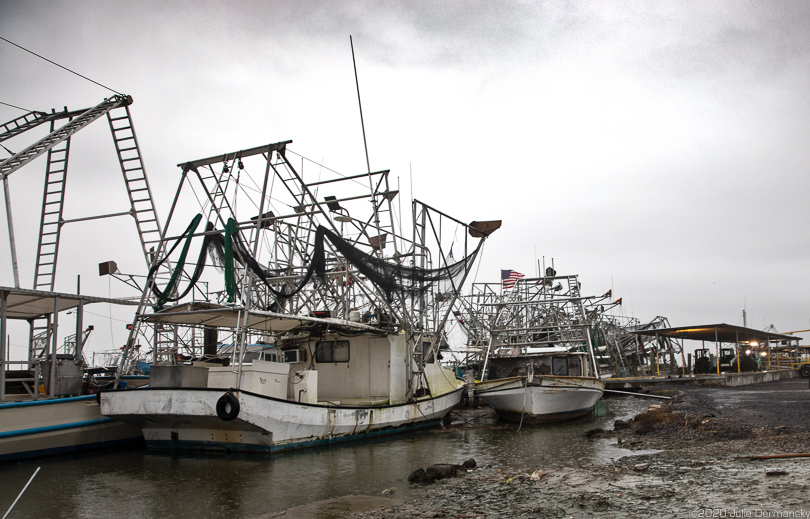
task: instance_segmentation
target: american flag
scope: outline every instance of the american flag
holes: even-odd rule
[[[518,279],[525,277],[525,275],[513,270],[501,270],[501,276],[503,285],[503,289],[510,289],[514,287]]]

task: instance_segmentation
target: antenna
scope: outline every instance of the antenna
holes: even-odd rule
[[[361,123],[367,166],[368,173],[371,173],[365,130],[360,95],[359,86],[359,82],[357,72],[353,42],[351,35],[350,36],[350,41],[354,71],[355,78],[356,82],[356,86],[358,98],[358,102],[360,113]]]
[[[369,187],[371,191],[372,198],[371,198],[373,210],[374,226],[379,236],[381,232],[379,216],[377,204],[377,198],[371,176],[371,172],[364,122],[360,97],[359,82],[358,78],[352,38],[350,34],[350,41],[356,85],[362,130],[367,167],[367,171],[369,178]],[[383,247],[376,249],[376,253],[379,257],[383,257]]]

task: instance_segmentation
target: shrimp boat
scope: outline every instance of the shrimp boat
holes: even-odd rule
[[[116,95],[91,108],[71,111],[30,112],[0,126],[0,141],[22,151],[0,161],[0,178],[4,185],[9,245],[4,250],[10,253],[14,286],[0,287],[0,461],[91,449],[141,441],[140,431],[133,426],[102,416],[95,392],[96,380],[85,359],[83,349],[93,327],[85,318],[84,306],[99,304],[136,307],[138,302],[119,298],[93,296],[55,290],[58,257],[63,226],[89,220],[126,215],[134,218],[146,267],[150,243],[160,238],[159,225],[129,110],[132,97]],[[102,117],[108,120],[129,201],[126,211],[112,214],[85,214],[72,218],[64,211],[69,159],[77,153],[75,143],[71,154],[71,142],[78,139],[78,132]],[[45,161],[44,189],[32,289],[21,287],[18,265],[33,262],[18,262],[12,215],[10,176],[41,156]],[[27,357],[20,360],[10,354],[9,335],[15,321],[28,323]],[[100,273],[113,275],[113,261],[100,264]],[[94,160],[106,160],[99,149],[92,150]],[[49,133],[38,139],[31,137],[46,126]],[[24,203],[31,204],[33,197],[27,189]],[[126,244],[116,243],[116,251],[128,250]],[[95,209],[91,206],[79,204],[80,210]],[[75,329],[68,325],[68,319],[75,322]],[[104,164],[99,170],[113,170]]]
[[[140,440],[139,431],[130,425],[102,416],[83,359],[82,349],[93,328],[92,324],[82,330],[84,306],[101,303],[121,305],[132,304],[125,300],[6,287],[0,287],[0,331],[6,333],[8,320],[25,320],[31,323],[29,351],[33,353],[27,361],[8,361],[14,369],[0,370],[0,461],[14,460],[24,458],[136,443]],[[58,323],[65,320],[67,311],[77,315],[78,329],[76,334],[67,336],[63,344],[57,345],[55,337]],[[33,324],[45,319],[51,324],[40,333]],[[5,349],[5,343],[0,345],[0,350]]]
[[[102,414],[140,427],[148,448],[273,452],[358,440],[437,425],[460,400],[465,383],[439,361],[447,343],[442,328],[485,239],[501,222],[462,222],[414,199],[411,232],[407,236],[398,227],[394,216],[397,191],[389,188],[389,170],[342,176],[316,164],[317,180],[303,180],[304,156],[299,172],[287,158],[294,154],[284,141],[180,164],[182,178],[122,360],[125,365],[145,328],[155,338],[148,387],[101,393]],[[181,211],[183,196],[193,194],[201,206],[184,232]],[[201,242],[197,263],[192,274],[186,274],[183,267],[191,242]],[[174,270],[167,282],[156,274],[163,263],[172,263]],[[217,269],[205,269],[208,255]],[[462,252],[462,259],[453,261],[453,251]],[[196,228],[205,219],[205,231]]]
[[[496,284],[475,284],[465,306],[476,314],[464,320],[478,327],[467,335],[479,345],[486,340],[481,382],[475,384],[475,394],[507,421],[526,423],[542,423],[562,421],[589,414],[603,394],[605,383],[599,376],[590,330],[605,308],[604,301],[609,295],[598,297],[581,297],[578,276],[558,276],[552,268],[548,268],[544,277],[519,279],[511,288],[503,289]]]

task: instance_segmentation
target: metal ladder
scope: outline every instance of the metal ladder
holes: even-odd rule
[[[88,110],[65,125],[22,151],[17,153],[0,163],[0,179],[4,178],[54,147],[111,110],[120,106],[131,104],[131,97],[126,96],[114,96],[105,100],[98,105]]]
[[[151,192],[130,113],[127,104],[114,107],[106,113],[131,206],[131,213],[135,220],[139,236],[147,266],[151,266],[153,258],[160,256],[160,247],[162,231],[154,205]]]
[[[571,303],[571,307],[574,311],[570,318],[573,318],[570,324],[579,324],[584,326],[588,323],[586,315],[582,304],[579,284],[577,276],[566,276],[568,288],[568,297],[572,299]],[[587,328],[577,327],[572,326],[567,330],[565,341],[576,342],[585,341],[588,333]]]
[[[66,139],[48,150],[42,209],[34,278],[34,290],[53,291],[58,249],[61,229],[70,142],[70,138]],[[54,130],[54,122],[51,121],[51,134]]]
[[[227,191],[230,180],[230,170],[224,170],[217,176],[212,167],[207,167],[197,167],[190,169],[195,172],[208,200],[211,205],[208,219],[210,220],[211,214],[218,221],[215,226],[219,225],[223,230],[229,217],[233,217],[235,213],[228,202],[227,195]]]
[[[52,339],[51,333],[52,327],[52,320],[50,314],[40,319],[45,324],[35,325],[36,321],[30,321],[29,356],[29,360],[44,359],[49,350]]]
[[[153,363],[166,362],[172,365],[176,363],[176,359],[179,352],[177,331],[177,327],[173,325],[160,323],[155,323],[154,328]]]
[[[48,120],[46,113],[33,111],[1,125],[0,126],[0,142],[7,140],[30,129],[40,125]]]
[[[65,112],[52,114],[38,118],[24,116],[15,121],[23,121],[16,124],[12,121],[3,126],[8,129],[6,135],[15,135],[32,128],[47,120],[51,120],[51,130],[49,134],[27,148],[0,163],[0,179],[4,179],[14,172],[46,152],[48,153],[48,159],[34,281],[34,289],[53,290],[64,197],[64,190],[70,137],[83,128],[116,107],[132,103],[131,97],[115,96],[105,100],[97,106],[85,111],[58,129],[54,129],[56,120],[73,114]]]

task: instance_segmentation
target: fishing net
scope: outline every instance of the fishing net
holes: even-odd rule
[[[391,302],[396,295],[409,298],[419,297],[441,285],[457,291],[463,276],[473,265],[481,246],[482,240],[473,252],[461,260],[437,269],[426,269],[384,260],[357,248],[337,234],[321,225],[317,228],[311,259],[303,278],[296,286],[286,285],[280,290],[273,286],[274,276],[255,259],[244,242],[233,220],[229,220],[225,232],[215,232],[211,223],[207,223],[205,236],[193,274],[189,277],[189,285],[180,293],[176,293],[180,275],[184,268],[190,242],[202,215],[197,215],[187,229],[175,242],[164,257],[153,265],[149,273],[149,279],[153,279],[158,269],[178,247],[183,242],[183,249],[167,286],[161,290],[156,283],[152,283],[152,290],[156,298],[155,311],[159,310],[168,302],[176,302],[186,297],[198,281],[207,264],[206,258],[210,257],[212,265],[225,270],[226,290],[231,303],[238,295],[233,269],[235,264],[251,270],[278,300],[282,301],[299,293],[314,278],[325,284],[327,269],[327,253],[325,243],[327,239],[337,253],[382,291],[387,301]]]
[[[326,269],[324,246],[324,239],[328,239],[335,249],[339,253],[364,276],[383,291],[387,300],[391,301],[396,293],[408,297],[419,296],[432,289],[440,282],[447,282],[456,289],[465,273],[471,268],[480,249],[481,244],[469,255],[457,262],[438,269],[427,269],[390,262],[367,253],[355,247],[338,235],[322,226],[317,228],[315,248],[308,276],[313,272],[323,281]]]

